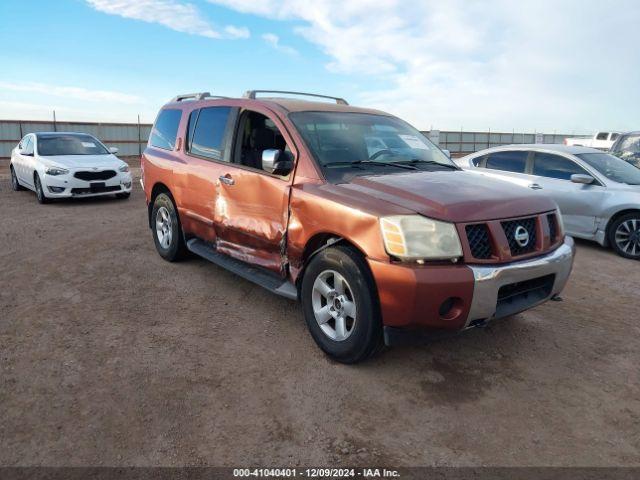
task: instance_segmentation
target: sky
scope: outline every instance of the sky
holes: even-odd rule
[[[226,96],[240,96],[247,89],[274,89],[313,92],[346,98],[351,104],[382,109],[407,120],[419,129],[588,133],[601,129],[624,130],[640,129],[640,55],[636,44],[640,19],[640,1],[544,0],[420,0],[52,0],[4,0],[0,1],[0,119],[50,119],[54,109],[58,120],[135,122],[139,114],[143,122],[152,122],[161,106],[176,94],[203,91]]]

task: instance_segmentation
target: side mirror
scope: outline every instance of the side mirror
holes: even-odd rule
[[[276,175],[285,176],[291,172],[293,168],[293,162],[289,155],[280,150],[274,149],[267,149],[262,152],[262,169],[269,173]]]
[[[449,158],[451,158],[451,154],[449,150],[447,149],[442,149],[442,152]]]
[[[587,185],[593,183],[595,179],[591,176],[586,174],[572,174],[570,178],[571,182],[579,184],[583,184]]]
[[[109,153],[113,154],[117,154],[119,150],[117,147],[109,147],[108,149]]]

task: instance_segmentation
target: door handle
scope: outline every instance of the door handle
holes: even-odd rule
[[[228,174],[224,175],[219,176],[219,180],[223,183],[227,185],[233,185],[235,184],[235,180]]]
[[[528,185],[528,187],[532,189],[540,189],[544,188],[540,185],[536,183],[533,183]]]

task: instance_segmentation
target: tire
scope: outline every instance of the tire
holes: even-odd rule
[[[10,170],[12,185],[12,189],[15,191],[21,191],[26,189],[20,185],[19,181],[16,174],[13,166],[11,164],[10,169]]]
[[[119,193],[115,194],[115,197],[118,199],[129,199],[130,197],[130,192],[126,192],[122,193]]]
[[[636,260],[640,260],[640,212],[634,212],[622,216],[618,218],[610,225],[609,232],[609,241],[612,247],[617,254],[623,257]]]
[[[301,288],[301,297],[304,315],[307,326],[317,345],[330,357],[339,362],[349,364],[360,362],[372,356],[383,346],[382,323],[377,293],[372,275],[362,255],[354,249],[346,246],[337,246],[324,249],[313,258],[305,270]]]
[[[176,208],[170,196],[164,193],[160,193],[155,199],[153,204],[151,222],[154,241],[157,250],[161,257],[168,261],[173,262],[184,258],[186,252],[186,248],[183,237],[180,223]]]
[[[45,204],[49,203],[50,200],[46,197],[39,177],[38,173],[34,173],[34,186],[35,188],[37,201],[41,204]]]

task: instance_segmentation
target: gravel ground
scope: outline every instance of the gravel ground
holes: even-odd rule
[[[346,366],[329,361],[314,344],[303,323],[301,308],[198,258],[170,265],[158,256],[145,223],[145,202],[138,184],[130,200],[107,199],[60,202],[40,207],[31,192],[11,192],[5,168],[0,178],[0,465],[215,465],[219,466],[352,465],[526,465],[585,466],[640,465],[640,332],[638,292],[640,265],[589,243],[579,242],[575,270],[561,302],[551,302],[488,327],[422,347],[393,349],[362,365]]]

